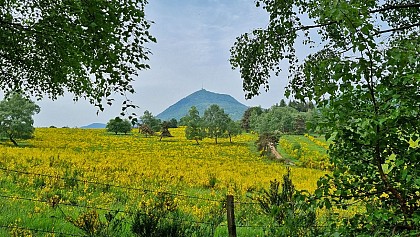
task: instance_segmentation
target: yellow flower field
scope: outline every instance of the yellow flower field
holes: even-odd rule
[[[149,203],[154,194],[161,192],[175,193],[173,202],[184,211],[191,214],[200,220],[220,206],[220,202],[213,202],[213,200],[223,200],[227,194],[233,194],[237,202],[254,202],[246,196],[252,196],[252,192],[269,187],[270,181],[275,179],[281,180],[287,169],[284,165],[260,156],[253,145],[257,135],[245,134],[233,138],[233,144],[227,139],[220,139],[219,144],[215,144],[213,139],[205,139],[197,146],[195,141],[186,140],[183,128],[169,130],[174,137],[164,138],[160,142],[158,136],[145,137],[134,130],[130,135],[115,135],[99,129],[41,128],[37,128],[33,139],[29,140],[26,146],[16,147],[3,143],[0,147],[0,167],[1,181],[14,182],[15,187],[1,186],[1,192],[6,195],[43,200],[51,206],[43,203],[36,203],[28,215],[41,216],[55,203],[85,205],[106,208],[116,208],[127,210],[144,205],[154,205]],[[296,188],[300,190],[304,189],[312,192],[316,187],[316,181],[326,172],[314,169],[292,167],[292,178]],[[83,191],[75,191],[74,186]],[[17,198],[14,202],[23,202]]]
[[[250,189],[267,187],[270,180],[281,178],[285,172],[285,167],[281,164],[266,161],[251,149],[252,143],[255,139],[254,135],[247,134],[235,137],[232,144],[227,140],[221,139],[221,144],[214,144],[212,139],[205,140],[199,145],[185,139],[183,128],[170,130],[174,137],[166,138],[159,142],[157,137],[144,137],[134,132],[133,135],[113,135],[97,129],[85,130],[81,129],[37,128],[34,139],[30,141],[30,146],[22,148],[0,146],[2,167],[37,173],[64,176],[66,170],[77,170],[83,179],[105,183],[135,187],[140,187],[151,180],[160,184],[158,188],[169,189],[179,186],[181,182],[185,187],[202,187],[208,185],[209,175],[215,176],[217,180],[216,189],[234,192],[233,187],[239,188],[237,192],[243,193]],[[316,170],[295,167],[292,171],[294,181],[298,189],[314,190],[316,181],[324,173]]]

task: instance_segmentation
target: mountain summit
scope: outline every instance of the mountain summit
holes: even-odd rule
[[[205,110],[213,104],[216,104],[223,108],[226,114],[229,114],[233,120],[239,120],[242,118],[243,114],[248,107],[245,105],[239,102],[230,95],[215,93],[202,89],[195,92],[182,99],[175,103],[159,114],[156,117],[162,120],[169,120],[173,118],[178,120],[188,114],[188,112],[193,105],[198,109],[200,116],[203,116]]]

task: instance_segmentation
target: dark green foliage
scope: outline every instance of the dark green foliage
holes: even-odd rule
[[[34,122],[32,116],[40,112],[40,107],[30,100],[22,96],[21,94],[15,93],[3,99],[0,103],[0,137],[5,136],[16,146],[19,146],[15,139],[27,139],[32,138],[34,130],[33,124]]]
[[[281,99],[279,106],[280,107],[286,107],[287,106],[285,100],[283,99]]]
[[[108,132],[114,132],[115,134],[122,133],[126,134],[131,131],[132,127],[132,125],[130,121],[126,119],[124,119],[124,120],[118,117],[117,117],[113,119],[112,119],[107,123],[106,127]]]
[[[262,114],[263,112],[262,108],[260,107],[250,107],[245,111],[241,120],[241,127],[247,132],[249,132],[251,128],[251,121],[250,123],[251,116],[258,116]]]
[[[311,204],[309,198],[302,193],[296,190],[292,182],[290,175],[290,168],[287,169],[287,174],[283,176],[283,182],[280,189],[280,183],[276,180],[270,182],[270,190],[263,190],[261,196],[256,199],[258,201],[264,213],[272,217],[280,228],[273,228],[272,231],[271,236],[314,236],[317,231],[316,226],[316,217],[315,206]]]
[[[310,102],[304,102],[306,101],[300,102],[302,101],[290,100],[288,106],[295,109],[300,112],[307,112],[313,109],[314,109],[314,107],[313,103],[309,101]],[[281,106],[279,107],[283,107],[285,106]]]
[[[281,2],[269,0],[257,1],[270,15],[270,21],[265,29],[259,29],[238,38],[232,50],[231,64],[235,67],[239,67],[247,97],[258,95],[261,85],[268,89],[268,80],[273,70],[278,75],[282,69],[278,64],[284,59],[289,62],[289,85],[286,93],[301,101],[307,99],[316,102],[318,108],[325,108],[322,121],[317,124],[327,133],[326,138],[330,138],[332,143],[329,155],[334,168],[333,173],[318,181],[319,189],[315,192],[319,198],[323,198],[326,207],[331,208],[331,203],[339,203],[341,207],[346,207],[348,202],[358,201],[358,205],[364,206],[368,212],[359,214],[334,226],[346,226],[338,228],[336,235],[372,236],[377,234],[386,236],[395,235],[418,235],[420,231],[420,155],[419,148],[409,142],[419,139],[420,116],[420,59],[419,55],[420,41],[420,3],[416,0],[400,0],[340,1],[320,0],[298,1],[286,0]],[[295,45],[317,46],[319,50],[309,55],[302,61],[296,55]],[[305,22],[314,22],[310,25],[304,25]]]
[[[169,128],[177,128],[178,127],[178,123],[177,119],[173,118],[169,120]]]
[[[150,35],[149,30],[151,23],[145,19],[144,7],[147,1],[141,0],[128,1],[123,4],[119,0],[97,1],[1,1],[0,8],[0,69],[0,89],[7,92],[19,91],[38,97],[47,96],[54,99],[68,91],[76,98],[88,98],[91,103],[103,111],[103,104],[111,104],[113,100],[109,97],[116,92],[124,96],[126,92],[135,92],[131,84],[138,72],[150,67],[145,63],[150,52],[145,46],[146,43],[156,42],[155,38]],[[123,104],[123,110],[130,106],[126,100]]]

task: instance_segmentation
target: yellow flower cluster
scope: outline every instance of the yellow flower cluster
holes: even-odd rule
[[[329,144],[325,142],[323,142],[308,134],[303,135],[308,138],[310,140],[317,145],[322,147],[326,149],[329,149]]]

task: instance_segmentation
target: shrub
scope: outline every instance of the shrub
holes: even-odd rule
[[[270,236],[308,236],[314,234],[316,231],[316,217],[315,206],[303,192],[295,190],[294,186],[290,177],[290,168],[288,168],[287,173],[283,177],[283,182],[280,189],[280,182],[276,180],[270,182],[270,186],[269,190],[263,190],[261,196],[257,198],[257,200],[263,212],[273,218],[277,225],[270,230]]]

